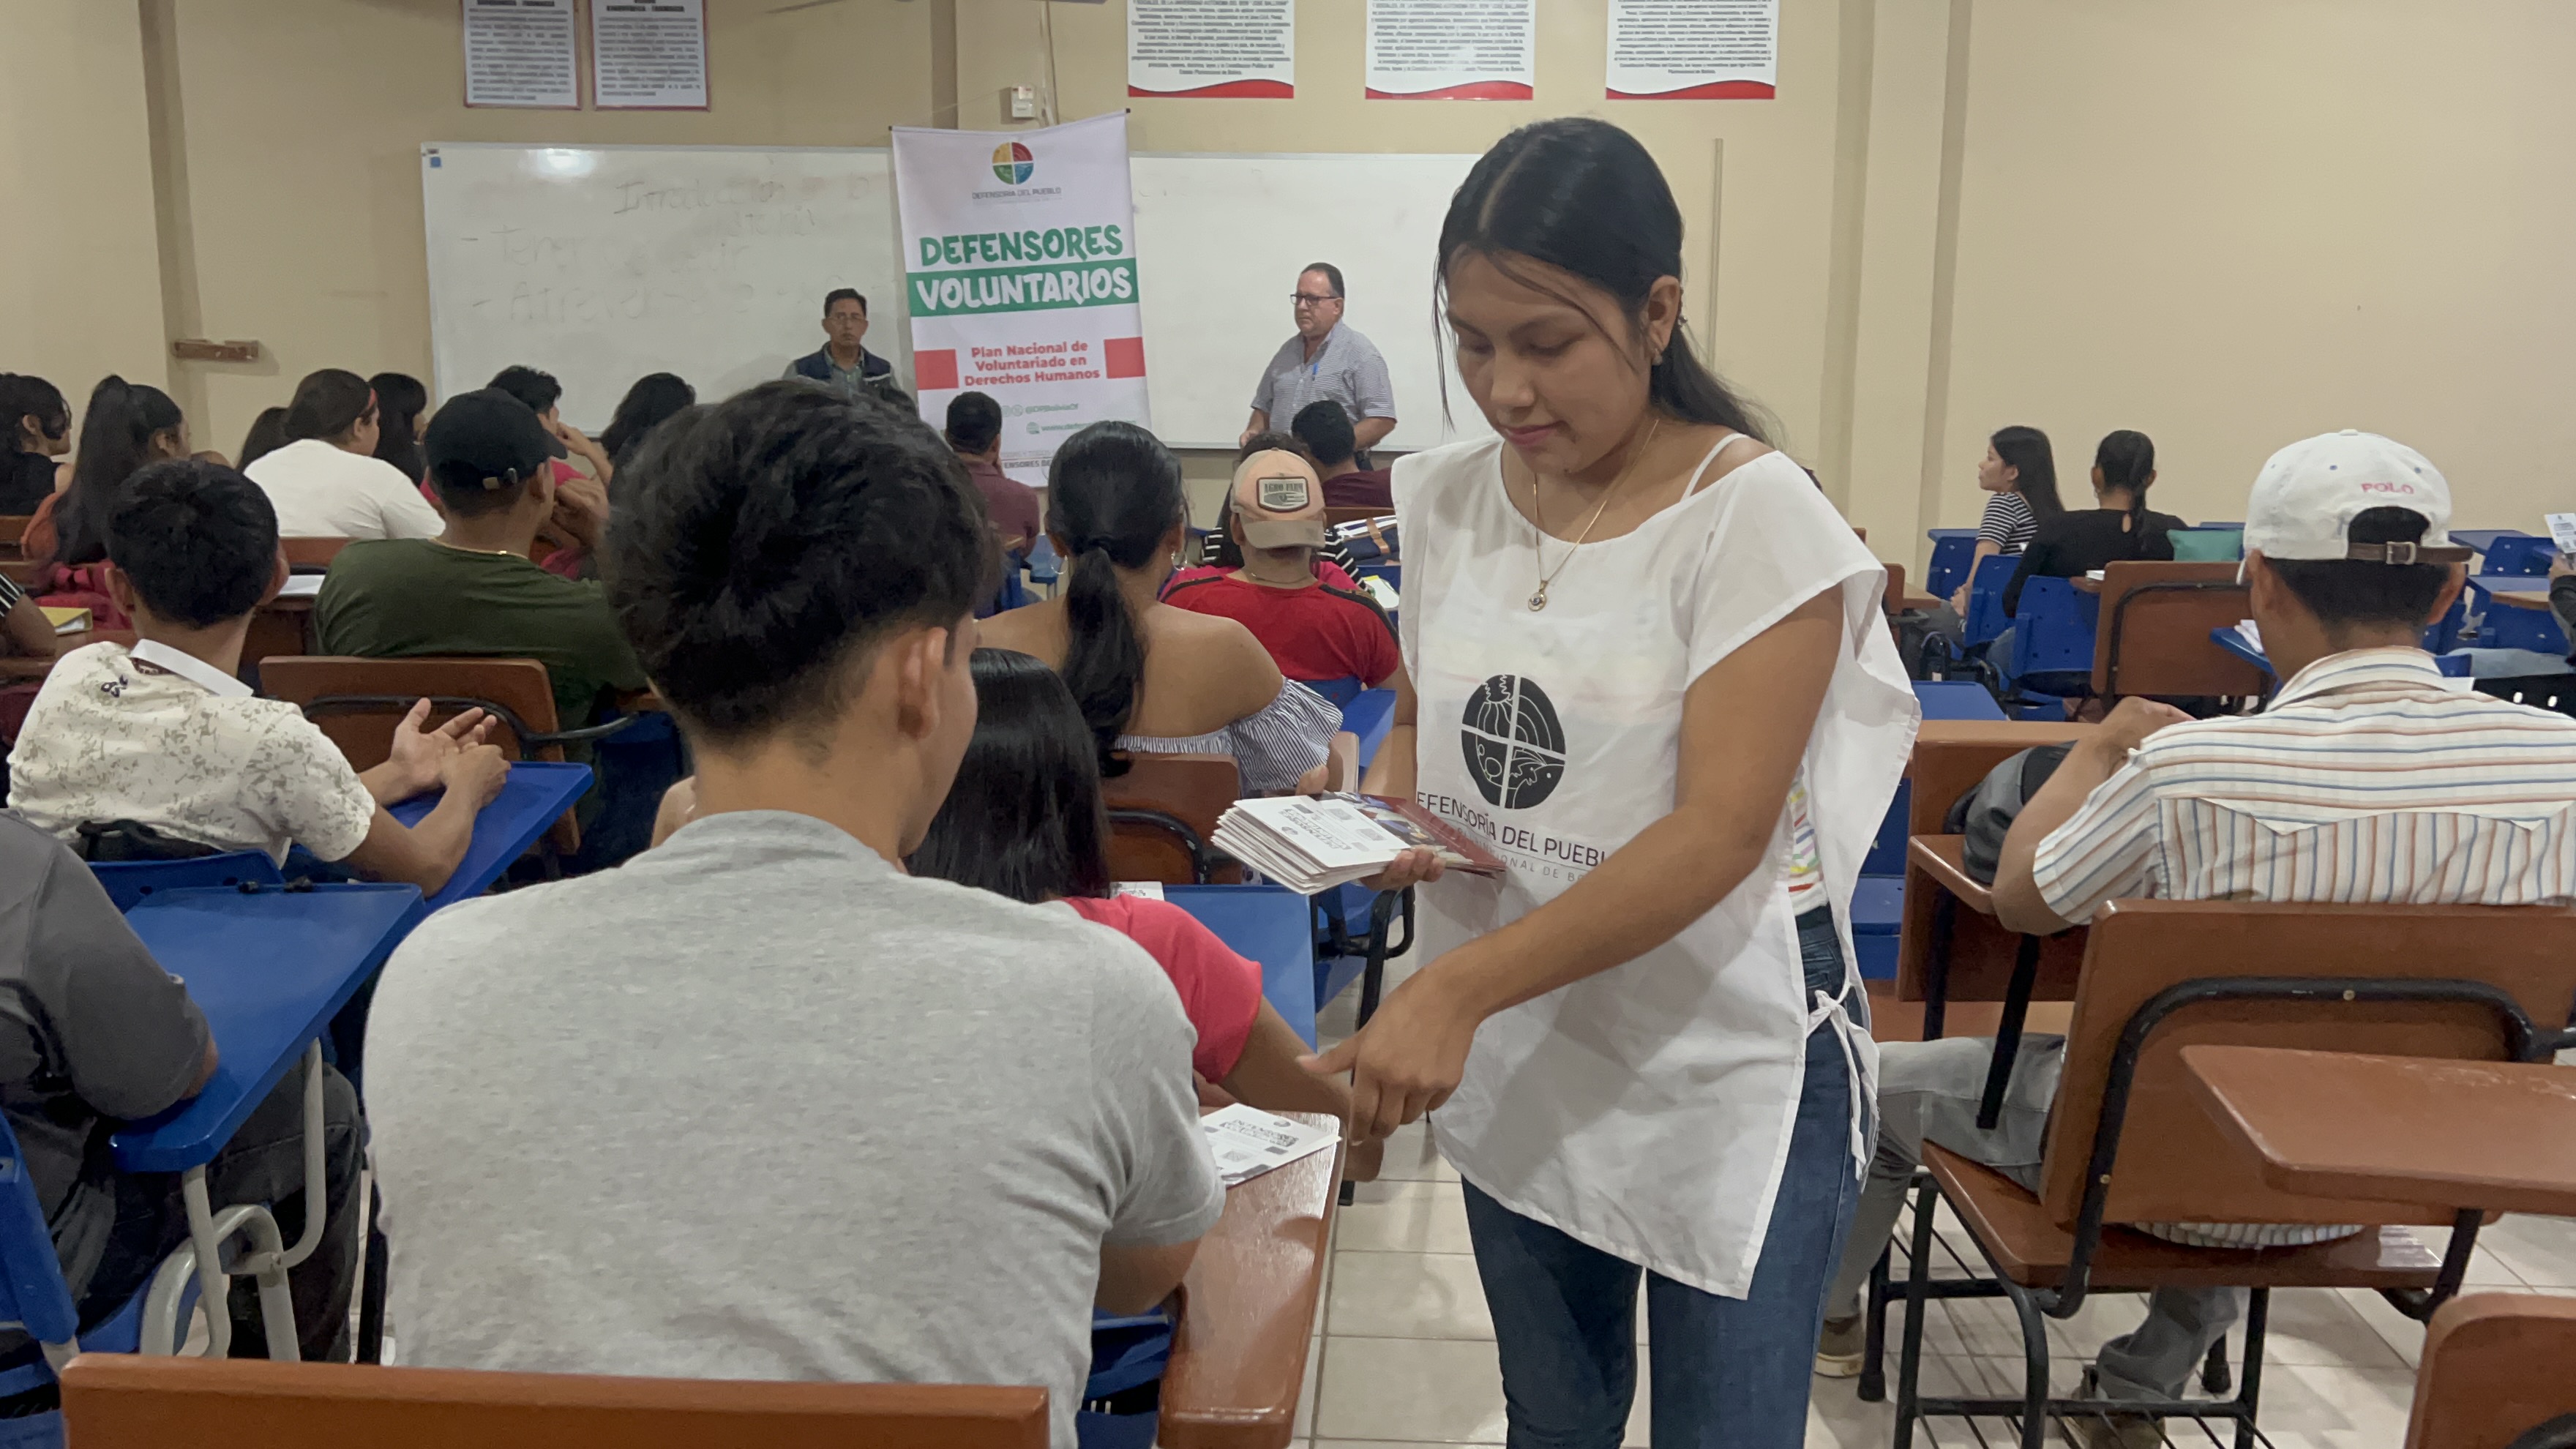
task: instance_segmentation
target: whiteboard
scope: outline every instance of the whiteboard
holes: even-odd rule
[[[1326,260],[1343,270],[1348,300],[1344,321],[1381,349],[1392,377],[1399,423],[1386,446],[1410,451],[1491,432],[1434,342],[1433,281],[1438,233],[1451,198],[1478,157],[1466,154],[1371,154],[1243,155],[1140,153],[1131,156],[1150,401],[1155,432],[1173,447],[1235,447],[1263,366],[1294,330],[1290,298],[1303,265]],[[1441,381],[1445,369],[1454,427],[1442,424]]]
[[[635,378],[653,370],[679,373],[710,401],[781,374],[788,362],[821,346],[820,298],[834,286],[856,286],[872,303],[868,348],[892,360],[907,391],[912,379],[890,151],[880,148],[574,147],[442,143],[421,148],[436,394],[441,398],[482,385],[503,366],[526,362],[560,378],[566,420],[596,431]],[[1131,158],[1152,428],[1173,447],[1234,448],[1263,365],[1294,330],[1289,298],[1303,265],[1322,259],[1342,268],[1351,302],[1344,321],[1376,343],[1390,365],[1400,421],[1387,446],[1408,450],[1490,433],[1434,342],[1431,281],[1439,224],[1475,156],[1379,154],[1244,155],[1139,153]],[[1441,379],[1445,369],[1454,426],[1442,422]]]
[[[890,359],[908,391],[911,375],[889,150],[882,148],[579,147],[439,144],[421,148],[436,394],[442,398],[484,385],[502,367],[521,362],[553,373],[564,386],[565,419],[593,432],[604,426],[630,383],[649,371],[677,372],[709,402],[781,374],[789,362],[822,346],[822,298],[831,288],[854,286],[871,300],[870,350]]]

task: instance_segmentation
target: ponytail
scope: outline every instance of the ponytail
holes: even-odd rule
[[[1128,763],[1114,754],[1116,743],[1133,715],[1145,661],[1145,645],[1119,586],[1117,571],[1145,568],[1173,528],[1187,521],[1181,469],[1177,459],[1149,431],[1125,421],[1104,421],[1082,429],[1061,446],[1050,464],[1046,526],[1067,547],[1069,575],[1064,592],[1069,639],[1062,674],[1092,734],[1105,778],[1124,774]]]
[[[108,524],[124,482],[152,460],[153,439],[184,424],[178,406],[160,389],[109,375],[98,383],[85,408],[71,486],[57,503],[55,519],[57,543],[50,562],[70,568],[97,562],[106,557]]]
[[[2130,558],[2142,557],[2146,517],[2145,496],[2153,480],[2155,455],[2153,443],[2144,433],[2124,429],[2107,434],[2098,445],[2094,466],[2101,471],[2105,490],[2117,488],[2126,490],[2131,501],[2125,515]]]

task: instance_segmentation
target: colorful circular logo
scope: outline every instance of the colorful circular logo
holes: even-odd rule
[[[997,146],[992,155],[992,169],[997,178],[1007,184],[1025,184],[1034,173],[1034,155],[1023,143],[1013,141]]]

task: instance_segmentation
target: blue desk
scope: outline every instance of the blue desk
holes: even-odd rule
[[[120,1170],[175,1172],[208,1162],[282,1078],[286,1071],[425,913],[416,886],[348,883],[303,891],[190,888],[155,893],[126,913],[126,920],[163,968],[180,977],[209,1022],[221,1056],[217,1071],[201,1093],[163,1116],[116,1134],[111,1141]]]
[[[2563,655],[2570,649],[2568,637],[2548,603],[2549,581],[2546,577],[2482,575],[2470,576],[2469,588],[2480,596],[2482,610],[2476,643],[2481,647],[2521,649]]]
[[[1280,886],[1169,885],[1163,888],[1166,899],[1188,911],[1234,951],[1261,965],[1264,997],[1310,1047],[1316,1045],[1314,945],[1311,902]]]
[[[502,792],[479,813],[467,854],[445,886],[426,902],[430,911],[484,893],[588,788],[592,772],[586,764],[522,762],[512,764]],[[390,808],[391,813],[407,827],[417,825],[438,802],[435,792]]]
[[[1964,681],[1914,681],[1913,686],[1925,720],[1963,720],[2004,721],[2007,717],[1990,692],[1978,683]]]
[[[2454,528],[2448,531],[2453,541],[2467,546],[2483,554],[2490,549],[2498,538],[2519,535],[2521,531],[2512,529],[2466,529]]]
[[[2211,642],[2225,652],[2255,666],[2271,676],[2274,672],[2263,652],[2248,643],[2234,625],[2212,628],[2209,635]]]

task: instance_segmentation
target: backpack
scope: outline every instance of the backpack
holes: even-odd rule
[[[1936,603],[1931,609],[1906,609],[1891,617],[1900,658],[1911,680],[1939,680],[1953,677],[1963,658],[1964,627],[1957,613],[1946,603]]]
[[[1978,784],[1952,804],[1944,818],[1943,832],[1963,835],[1963,870],[1981,884],[1991,886],[1998,868],[2004,839],[2017,815],[2063,761],[2073,744],[2069,742],[2038,746],[2017,753],[1998,763]]]

